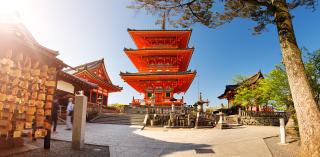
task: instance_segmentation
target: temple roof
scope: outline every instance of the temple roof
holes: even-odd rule
[[[140,30],[128,29],[128,32],[138,48],[138,49],[155,48],[187,48],[190,38],[192,30]]]
[[[104,67],[104,77],[98,76],[98,75],[91,72],[92,74],[93,75],[100,79],[107,81],[107,82],[111,83],[111,81],[107,73],[105,67],[104,60],[102,57],[102,59],[90,62],[71,68],[64,70],[67,72],[74,74],[74,75],[81,72],[82,71],[87,69],[89,72],[94,69],[99,68],[100,65],[103,69]]]
[[[160,70],[165,71],[186,71],[189,65],[194,49],[195,48],[187,48],[185,49],[124,49],[125,52],[135,66],[138,70],[139,72],[154,71]]]
[[[76,86],[78,86],[82,88],[84,88],[93,89],[98,87],[98,85],[94,83],[92,83],[84,79],[68,73],[63,71],[59,71],[57,75],[58,79],[59,80],[63,80],[71,83]]]
[[[245,83],[249,85],[256,83],[260,78],[264,78],[263,75],[259,69],[259,72],[252,76],[240,83],[233,85],[226,85],[226,87],[224,93],[217,97],[220,99],[223,99],[228,97],[228,94],[236,94],[234,93],[236,89],[237,88],[243,84]]]
[[[100,87],[101,86],[105,86],[105,88],[109,88],[110,93],[111,92],[115,92],[123,90],[122,89],[122,87],[117,86],[112,84],[112,83],[107,73],[104,62],[104,59],[99,59],[101,60],[98,60],[80,65],[73,68],[70,68],[64,71],[79,77],[84,77],[84,74],[92,79],[95,79],[94,83],[98,83]]]
[[[142,72],[136,73],[124,72],[126,73],[120,72],[121,77],[122,76],[143,76],[158,75],[181,75],[192,74],[196,74],[196,71],[192,71],[188,70],[190,71],[174,72]]]
[[[126,82],[136,90],[141,93],[143,93],[149,88],[154,88],[161,87],[165,88],[169,87],[174,91],[172,92],[177,93],[186,92],[190,86],[196,74],[196,71],[187,71],[185,72],[155,72],[149,73],[151,72],[139,73],[127,73],[129,72],[123,73],[121,71],[120,75],[125,81]]]

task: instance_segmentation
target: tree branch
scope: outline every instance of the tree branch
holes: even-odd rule
[[[201,20],[199,21],[203,23],[205,21],[195,13],[191,7],[191,3],[190,5],[187,5],[193,16],[194,16],[199,20]]]

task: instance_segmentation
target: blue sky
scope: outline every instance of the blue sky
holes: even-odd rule
[[[129,103],[133,96],[142,98],[143,97],[122,80],[119,75],[120,71],[136,72],[137,71],[133,65],[124,53],[122,48],[135,48],[134,44],[127,32],[127,28],[138,29],[160,29],[160,26],[153,24],[156,18],[151,15],[147,15],[143,10],[139,12],[126,8],[131,2],[130,0],[47,0],[29,0],[21,1],[17,0],[21,3],[18,10],[20,12],[23,22],[39,43],[49,48],[60,51],[59,58],[69,65],[74,66],[95,60],[105,58],[106,67],[113,83],[124,88],[123,92],[110,94],[109,103]],[[195,50],[189,68],[197,70],[197,76],[193,83],[184,97],[189,105],[197,100],[198,86],[204,97],[209,99],[211,105],[216,105],[227,102],[216,97],[224,92],[225,84],[230,84],[233,77],[238,74],[245,75],[254,75],[260,68],[264,74],[269,72],[275,65],[281,63],[281,57],[280,48],[274,25],[269,26],[267,31],[260,35],[253,36],[251,30],[253,23],[247,20],[237,19],[231,23],[223,26],[217,29],[209,29],[200,25],[196,25],[192,27],[193,31],[189,46],[194,46]],[[314,50],[320,48],[320,14],[318,9],[314,12],[301,8],[294,11],[294,26],[299,46],[305,46],[310,50]],[[179,99],[182,95],[177,96]]]

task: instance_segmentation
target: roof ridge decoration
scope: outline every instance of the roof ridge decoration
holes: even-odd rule
[[[86,66],[98,63],[104,62],[104,58],[103,58],[101,59],[100,59],[86,63],[73,67],[75,69]]]

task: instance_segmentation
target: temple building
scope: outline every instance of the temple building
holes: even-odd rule
[[[233,85],[226,85],[226,87],[224,93],[217,97],[220,99],[227,99],[228,103],[228,108],[232,107],[233,106],[237,104],[234,104],[234,98],[236,94],[236,91],[239,86],[241,86],[241,84],[246,83],[249,85],[255,84],[257,81],[264,78],[264,77],[260,70],[259,72],[252,76],[240,83]]]
[[[183,99],[175,99],[173,94],[185,93],[188,89],[196,75],[196,71],[192,71],[188,70],[188,67],[194,48],[189,48],[188,45],[192,30],[137,30],[127,29],[137,48],[138,49],[124,49],[125,54],[127,55],[138,71],[137,73],[121,72],[120,74],[121,78],[137,91],[145,95],[143,99],[133,99],[131,104],[134,106],[146,105],[163,106],[170,106],[173,102],[176,106],[180,106],[184,103]]]
[[[113,84],[112,83],[109,77],[105,67],[104,59],[100,59],[102,60],[99,60],[88,63],[71,68],[70,68],[64,71],[68,73],[79,78],[86,80],[92,84],[97,85],[97,87],[92,89],[93,88],[82,88],[85,89],[90,89],[88,90],[83,90],[84,95],[88,96],[88,101],[89,105],[92,104],[97,104],[100,100],[102,105],[106,107],[108,105],[108,101],[109,93],[118,92],[122,91],[122,87],[117,86]]]
[[[50,49],[38,43],[26,27],[21,23],[17,17],[13,16],[10,16],[6,19],[0,20],[0,94],[0,149],[8,149],[24,145],[23,133],[30,135],[34,138],[39,138],[48,137],[51,127],[52,102],[56,91],[57,73],[68,65],[56,57],[59,55],[58,51]]]

